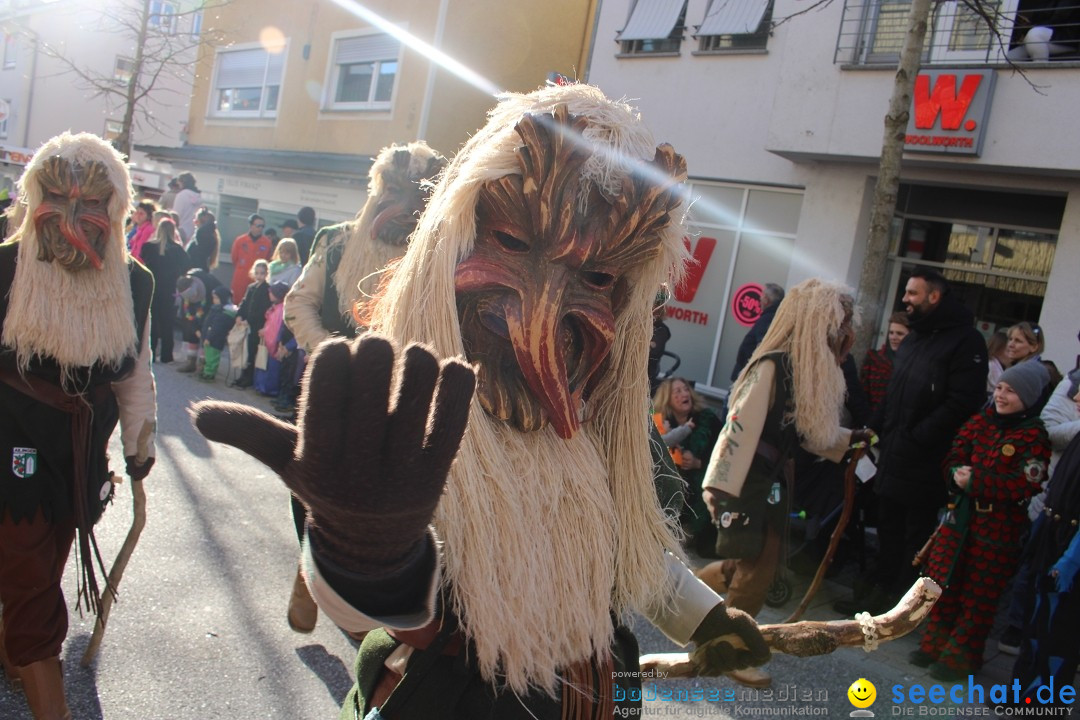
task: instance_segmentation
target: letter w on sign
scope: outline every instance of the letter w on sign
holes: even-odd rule
[[[959,130],[962,123],[982,80],[982,76],[975,74],[965,76],[957,93],[957,74],[940,74],[931,91],[930,84],[930,77],[920,74],[916,79],[914,94],[915,126],[920,129],[931,129],[940,113],[941,119],[941,129],[946,130]]]
[[[692,250],[692,259],[687,262],[686,272],[683,279],[674,290],[674,299],[681,303],[691,303],[695,297],[709,261],[717,243],[717,239],[706,237],[700,237]],[[684,238],[684,242],[688,250],[691,249],[689,238]]]

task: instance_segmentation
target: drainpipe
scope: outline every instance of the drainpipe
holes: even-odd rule
[[[429,59],[429,68],[417,134],[417,140],[426,140],[430,115],[430,109],[438,65],[433,61]],[[448,11],[449,0],[440,0],[435,33],[432,45],[437,49],[441,49]]]
[[[29,135],[31,124],[31,114],[34,95],[34,89],[36,82],[36,67],[40,50],[39,38],[35,32],[26,28],[25,31],[26,35],[31,38],[34,47],[32,57],[26,101],[26,108],[24,114],[24,129],[22,143],[22,147],[29,148]]]

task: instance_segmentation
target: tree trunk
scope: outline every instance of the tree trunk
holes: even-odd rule
[[[932,0],[913,0],[908,17],[908,22],[885,124],[880,164],[875,188],[866,249],[858,290],[857,307],[862,319],[853,352],[856,359],[861,360],[873,344],[885,299],[886,262],[891,221],[895,212],[901,171],[901,162],[907,125],[911,109],[914,84],[920,67]]]
[[[139,35],[136,40],[136,53],[126,91],[124,113],[120,134],[113,141],[114,147],[130,161],[133,124],[137,102],[136,97],[139,85],[139,79],[142,73],[144,57],[144,49],[147,39],[151,0],[143,0],[143,6],[141,12]]]

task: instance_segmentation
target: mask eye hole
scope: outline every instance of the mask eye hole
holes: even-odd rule
[[[584,281],[589,285],[597,289],[608,289],[615,283],[615,276],[609,273],[594,271],[586,271],[583,275]]]
[[[495,239],[503,249],[509,252],[520,254],[526,253],[531,249],[528,243],[510,234],[500,231],[494,231],[493,234]]]

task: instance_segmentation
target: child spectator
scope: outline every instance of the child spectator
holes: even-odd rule
[[[267,363],[265,369],[256,368],[254,375],[254,386],[256,391],[265,395],[277,396],[280,388],[280,373],[281,363],[278,357],[280,333],[283,327],[283,301],[289,287],[283,282],[277,282],[269,286],[269,297],[271,305],[265,314],[265,322],[259,333],[267,350]]]
[[[184,365],[178,368],[178,372],[185,373],[195,373],[198,355],[198,346],[202,323],[206,313],[206,292],[205,287],[201,279],[190,274],[186,274],[177,280],[176,287],[181,299],[181,308],[180,312],[184,357]]]
[[[153,217],[158,208],[150,201],[141,201],[136,206],[132,219],[132,234],[129,240],[129,253],[138,260],[142,261],[142,248],[154,234],[156,227]]]
[[[1026,509],[1028,499],[1039,491],[1050,455],[1050,444],[1045,427],[1038,415],[1038,404],[1050,379],[1044,366],[1037,362],[1022,362],[1003,372],[995,389],[993,406],[976,414],[960,428],[944,464],[947,481],[957,494],[933,540],[926,573],[948,589],[931,611],[920,646],[910,657],[911,664],[930,668],[931,678],[947,682],[959,680],[980,669],[985,643],[992,626],[1000,596],[1019,565],[1021,543],[1029,524]]]
[[[295,241],[289,238],[283,238],[278,244],[269,265],[269,281],[271,285],[278,282],[284,282],[290,289],[300,275],[303,268],[299,262],[299,252]]]
[[[861,379],[862,386],[870,405],[871,414],[875,411],[884,399],[886,390],[891,376],[896,351],[909,333],[909,320],[905,312],[896,312],[889,317],[887,340],[879,350],[869,349],[862,366]]]
[[[268,261],[259,258],[251,267],[250,275],[252,282],[248,285],[238,310],[238,321],[242,320],[248,325],[249,331],[247,340],[248,346],[247,364],[239,379],[235,382],[235,387],[246,388],[252,385],[254,377],[256,354],[259,343],[259,334],[265,322],[265,315],[270,306],[268,278]]]
[[[206,315],[201,331],[205,360],[203,369],[198,378],[206,382],[214,382],[222,353],[227,341],[228,335],[236,320],[237,308],[232,302],[231,290],[224,286],[215,287],[211,294],[211,305]]]

